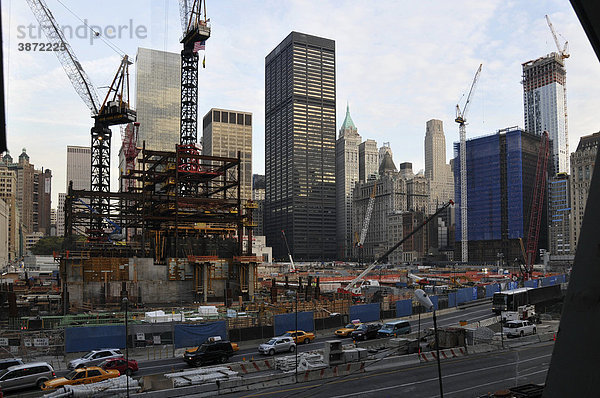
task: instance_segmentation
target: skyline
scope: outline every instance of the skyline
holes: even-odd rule
[[[426,120],[439,119],[444,122],[447,158],[453,158],[452,144],[458,140],[458,127],[454,121],[454,106],[469,87],[478,64],[483,63],[482,75],[468,116],[467,138],[485,135],[510,126],[523,127],[523,92],[521,82],[522,63],[557,50],[543,15],[549,15],[557,31],[569,41],[571,57],[566,60],[569,120],[569,141],[571,152],[575,150],[580,137],[600,130],[599,116],[594,111],[600,104],[592,95],[600,87],[600,82],[592,77],[600,72],[594,53],[569,3],[553,1],[522,5],[515,2],[451,3],[437,2],[419,6],[407,3],[382,2],[366,7],[331,2],[315,3],[270,1],[253,8],[234,2],[207,6],[213,32],[206,45],[206,68],[199,71],[199,116],[213,108],[237,109],[254,113],[253,142],[253,174],[264,174],[264,57],[293,30],[336,40],[336,132],[342,123],[347,103],[362,139],[375,139],[379,145],[390,141],[396,163],[412,162],[416,171],[424,168],[424,141]],[[35,19],[26,4],[10,1],[3,17],[7,83],[7,140],[13,158],[25,147],[35,168],[51,168],[53,175],[53,207],[58,206],[57,195],[66,184],[66,145],[89,146],[91,122],[89,112],[71,86],[54,54],[18,51],[17,44],[27,40],[18,38],[18,26],[34,23]],[[149,8],[139,7],[148,2],[136,1],[121,5],[119,15],[110,12],[110,7],[94,9],[75,2],[62,2],[72,11],[90,24],[101,26],[127,24],[147,26],[147,38],[138,40],[128,36],[111,41],[132,57],[139,46],[180,53],[180,26],[177,2],[152,2]],[[95,86],[106,86],[114,74],[120,57],[101,41],[75,37],[69,41]],[[80,21],[57,1],[47,0],[48,4],[60,25],[80,26]],[[111,186],[116,189],[120,132],[113,129]],[[57,120],[56,115],[69,115],[69,120]],[[458,9],[461,13],[460,20],[452,17]]]

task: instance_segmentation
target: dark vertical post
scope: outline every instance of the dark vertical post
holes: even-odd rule
[[[442,380],[441,367],[440,360],[439,343],[439,339],[437,327],[437,323],[436,312],[434,308],[433,313],[433,318],[434,328],[435,338],[436,354],[437,364],[438,374],[439,384],[440,394],[440,398],[443,398],[443,389]]]
[[[128,345],[128,298],[124,296],[123,301],[125,308],[125,338],[126,364],[126,368],[127,370],[129,366]],[[126,394],[128,398],[129,398],[129,376],[126,371],[126,387],[127,391]]]
[[[295,353],[295,381],[297,384],[298,380],[298,343],[299,345],[298,336],[298,303],[298,290],[300,289],[300,285],[298,283],[298,289],[296,290],[295,303],[295,338],[296,346],[294,351]]]

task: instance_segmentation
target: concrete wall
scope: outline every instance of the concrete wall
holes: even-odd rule
[[[9,249],[8,243],[9,225],[9,207],[3,199],[0,199],[0,266],[5,266],[9,259],[8,255]]]

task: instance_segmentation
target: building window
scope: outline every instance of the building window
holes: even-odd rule
[[[245,115],[245,125],[247,126],[251,126],[252,124],[252,115]]]
[[[213,120],[216,122],[220,122],[220,118],[221,112],[219,111],[213,111]]]

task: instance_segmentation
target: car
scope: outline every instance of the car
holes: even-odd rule
[[[296,344],[292,337],[274,337],[267,342],[259,345],[258,349],[259,353],[263,354],[274,355],[275,353],[286,352],[294,352],[296,349]]]
[[[361,325],[360,321],[352,321],[352,322],[348,324],[342,328],[338,329],[334,332],[336,336],[341,337],[349,337],[352,332],[358,327]]]
[[[0,371],[8,368],[12,366],[21,365],[23,364],[23,361],[19,358],[10,358],[8,359],[0,359]]]
[[[295,331],[288,331],[280,337],[292,337],[295,343],[297,344],[302,343],[307,344],[314,340],[316,336],[312,333],[299,330]]]
[[[69,362],[68,369],[71,370],[82,367],[91,366],[97,366],[105,360],[109,358],[118,358],[123,357],[122,352],[118,349],[100,349],[90,351],[80,358],[74,359]]]
[[[508,337],[520,337],[531,334],[536,334],[537,332],[536,326],[530,322],[526,320],[515,320],[511,321],[508,321],[502,329],[503,333]]]
[[[91,367],[76,368],[63,377],[60,377],[44,382],[41,387],[42,390],[52,390],[67,385],[90,384],[121,376],[118,370],[114,369],[105,370],[97,366],[89,366]]]
[[[3,370],[0,370],[0,390],[4,392],[15,390],[23,388],[36,387],[40,388],[43,384],[45,382],[55,377],[54,369],[48,363],[42,362],[33,362],[35,363],[22,364],[11,366]]]
[[[105,370],[114,369],[118,370],[121,375],[125,374],[129,376],[138,370],[138,364],[136,360],[129,359],[128,364],[125,358],[110,358],[101,363],[99,366],[100,367]]]
[[[352,332],[351,335],[352,339],[356,341],[361,340],[373,339],[378,337],[378,332],[382,327],[382,323],[372,323],[368,324],[364,324],[360,325],[357,329]]]
[[[385,323],[382,328],[378,332],[378,336],[383,338],[388,337],[397,337],[404,334],[409,334],[411,331],[410,322],[403,320],[399,320],[397,321],[393,321]]]
[[[234,351],[232,345],[229,341],[223,340],[218,336],[214,337],[211,337],[203,344],[196,348],[186,350],[182,359],[192,366],[200,366],[209,363],[225,363],[232,356]]]

